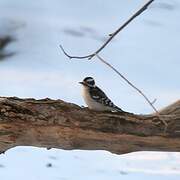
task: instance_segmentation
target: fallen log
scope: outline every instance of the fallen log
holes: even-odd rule
[[[106,150],[116,154],[120,154],[138,151],[180,151],[180,101],[178,101],[160,111],[161,116],[151,115],[138,115],[126,112],[118,113],[102,112],[92,111],[87,108],[82,108],[77,105],[59,100],[44,99],[40,100],[30,99],[22,99],[14,97],[0,97],[0,151],[4,152],[9,149],[18,146],[31,146],[51,148],[57,148],[69,150],[73,149],[90,150]],[[162,120],[168,124],[167,130],[164,131],[165,128]]]

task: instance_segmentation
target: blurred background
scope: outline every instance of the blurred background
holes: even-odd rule
[[[73,55],[85,55],[95,51],[108,37],[108,34],[113,32],[139,8],[148,0],[137,0],[107,1],[99,0],[93,1],[73,0],[40,0],[36,1],[12,0],[0,0],[0,96],[16,96],[24,98],[31,97],[39,99],[48,97],[55,99],[60,99],[80,105],[85,105],[81,96],[81,88],[78,83],[86,76],[90,76],[94,77],[97,83],[116,104],[126,111],[142,114],[143,113],[151,113],[152,109],[141,96],[112,71],[95,58],[91,61],[83,60],[70,60],[60,51],[59,44],[62,44],[67,51]],[[180,75],[179,67],[180,27],[180,0],[156,0],[142,15],[137,18],[112,41],[101,53],[104,58],[113,65],[132,82],[143,91],[152,100],[157,97],[156,107],[160,109],[179,99],[179,94],[180,84],[178,83]],[[19,147],[10,150],[4,155],[0,155],[0,179],[7,180],[25,179],[30,180],[37,180],[41,179],[46,180],[58,179],[65,180],[87,179],[100,180],[111,179],[115,180],[123,177],[123,179],[145,179],[143,178],[156,179],[175,180],[180,178],[180,169],[179,165],[180,157],[180,153],[163,153],[141,152],[120,156],[115,155],[105,151],[66,151],[54,149],[48,151],[44,149],[36,148]]]

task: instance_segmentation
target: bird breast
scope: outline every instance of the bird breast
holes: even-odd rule
[[[95,100],[91,98],[88,87],[83,87],[82,94],[83,97],[86,104],[87,104],[88,108],[93,110],[100,111],[105,111],[110,110],[110,108],[106,106],[104,106],[104,105],[100,103],[95,101]]]

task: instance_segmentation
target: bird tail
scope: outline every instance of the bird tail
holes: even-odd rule
[[[122,109],[117,106],[114,107],[115,111],[120,112],[124,112]]]

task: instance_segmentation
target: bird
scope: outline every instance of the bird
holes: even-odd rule
[[[83,87],[82,95],[86,104],[87,104],[88,108],[92,110],[99,111],[104,111],[119,112],[123,112],[123,110],[114,104],[101,89],[97,86],[96,87],[95,80],[91,77],[85,77],[82,82],[79,82]]]

